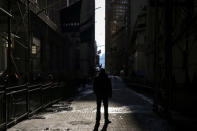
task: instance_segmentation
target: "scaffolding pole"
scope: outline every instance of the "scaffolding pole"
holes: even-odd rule
[[[8,16],[8,33],[7,31],[8,39],[8,43],[7,58],[7,69],[8,77],[6,85],[7,84],[5,87],[5,97],[4,95],[5,99],[5,129],[7,129],[8,116],[7,107],[8,109],[7,104],[7,99],[6,95],[7,91],[7,88],[6,88],[8,84],[10,81],[10,76],[12,72],[11,71],[11,17]],[[11,0],[8,0],[8,13],[12,12],[11,11]]]
[[[165,47],[165,79],[166,87],[164,94],[165,92],[164,111],[165,114],[169,119],[170,115],[170,107],[171,99],[172,81],[172,22],[173,4],[173,0],[166,0],[165,5],[165,29],[164,27],[165,33],[164,31],[165,37],[165,43],[164,41]]]
[[[13,17],[13,15],[4,9],[0,7],[0,11],[7,15],[7,16],[12,17]]]
[[[27,0],[27,4],[28,8],[27,6],[28,13],[28,17],[27,15],[28,19],[28,24],[27,22],[28,30],[28,37],[27,35],[28,43],[28,53],[27,51],[28,57],[27,56],[28,61],[27,63],[28,67],[27,65],[28,69],[28,74],[27,72],[28,77],[28,81],[27,85],[28,85],[29,82],[30,84],[31,67],[31,34],[30,30],[31,32],[30,28],[31,30],[30,23],[31,25],[30,20],[30,0]],[[29,106],[30,108],[29,103],[29,94],[28,90],[29,86],[27,86],[27,92],[26,99],[26,100],[28,104],[26,104],[26,109],[28,113],[29,116]]]
[[[158,112],[159,100],[159,84],[160,86],[159,81],[160,83],[159,78],[159,74],[158,76],[159,70],[159,47],[158,38],[159,28],[158,21],[159,23],[158,18],[159,13],[158,4],[158,0],[155,0],[152,6],[155,6],[153,7],[154,17],[154,31],[153,29],[154,33],[154,96],[153,111]]]
[[[31,25],[30,20],[30,0],[27,0],[27,23],[28,21],[27,26],[28,30],[27,28],[27,35],[28,33],[27,37],[28,45],[28,50],[27,55],[28,53],[27,57],[28,63],[27,61],[27,66],[28,74],[27,72],[28,77],[27,75],[28,79],[28,82],[30,82],[31,67],[31,34],[30,30],[31,32],[30,28],[31,30],[30,23]]]

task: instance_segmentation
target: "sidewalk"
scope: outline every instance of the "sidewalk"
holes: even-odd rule
[[[65,101],[61,101],[53,106],[48,108],[44,111],[16,125],[7,131],[93,131],[95,123],[96,110],[96,106],[95,97],[92,91],[91,86],[88,86],[86,90],[85,90],[75,98]],[[152,101],[146,97],[131,90],[127,88],[124,84],[120,79],[112,79],[113,94],[112,98],[109,103],[109,119],[113,122],[108,125],[107,130],[110,131],[171,131],[170,127],[165,120],[163,120],[152,112]],[[102,114],[102,118],[100,124],[99,130],[101,130],[104,126],[103,114]],[[102,109],[102,113],[103,113],[103,108]]]

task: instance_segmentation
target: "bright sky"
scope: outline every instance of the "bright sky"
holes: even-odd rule
[[[96,8],[95,13],[95,36],[96,42],[98,47],[97,50],[101,50],[101,52],[100,56],[104,54],[105,54],[105,0],[95,0],[95,5],[96,3],[95,8]],[[102,59],[102,61],[100,58],[100,62],[103,66],[104,64],[103,62],[106,60]]]

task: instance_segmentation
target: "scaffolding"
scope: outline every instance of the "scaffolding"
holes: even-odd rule
[[[7,8],[7,12],[6,9],[1,8],[1,11],[3,11],[3,13],[7,15],[7,21],[3,21],[0,26],[2,27],[6,25],[7,25],[7,31],[3,30],[0,31],[1,39],[3,39],[2,43],[1,44],[5,46],[4,51],[8,53],[4,56],[7,57],[7,60],[4,59],[6,65],[3,65],[7,67],[4,71],[4,76],[8,75],[9,78],[13,76],[13,79],[19,79],[20,82],[24,81],[24,79],[29,75],[25,73],[28,72],[28,59],[30,51],[30,30],[30,21],[29,2],[28,0],[22,2],[19,0],[14,1],[8,0],[6,4]],[[13,82],[11,80],[11,78],[9,82]]]
[[[63,87],[65,83],[56,82],[54,79],[59,80],[57,76],[62,77],[61,80],[65,78],[66,71],[65,66],[68,63],[64,57],[68,55],[67,54],[68,49],[66,44],[70,44],[57,32],[57,26],[49,18],[46,14],[48,10],[45,5],[43,5],[46,1],[41,0],[36,2],[31,0],[1,0],[0,3],[0,130],[6,130],[8,125],[9,126],[17,122],[21,119],[29,116],[62,98],[62,92],[70,93],[71,89],[67,89]],[[37,4],[41,4],[41,8],[46,8],[41,11]],[[44,73],[45,78],[41,76],[41,72]],[[42,50],[41,47],[41,42],[42,44]]]

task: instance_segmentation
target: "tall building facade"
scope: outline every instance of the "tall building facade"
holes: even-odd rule
[[[64,35],[68,36],[68,37],[73,44],[70,45],[70,55],[68,59],[70,60],[70,70],[72,73],[71,75],[77,79],[81,80],[84,79],[88,79],[88,78],[93,76],[95,71],[96,48],[95,45],[95,38],[94,33],[95,35],[95,21],[94,23],[95,14],[94,9],[95,11],[95,2],[90,0],[80,0],[76,1],[69,1],[69,6],[61,10],[64,14],[64,9],[67,13],[68,14],[62,17],[64,19],[63,30]]]
[[[184,112],[183,110],[195,111],[191,103],[196,102],[196,97],[191,93],[195,90],[196,82],[196,61],[195,57],[197,56],[196,51],[196,44],[195,33],[196,23],[195,19],[196,13],[196,8],[197,0],[165,0],[167,1],[159,0],[132,0],[128,1],[129,10],[127,15],[129,19],[127,28],[121,30],[121,21],[117,27],[118,21],[117,11],[123,5],[117,0],[113,0],[109,1],[106,1],[106,67],[109,72],[117,75],[122,68],[125,72],[125,76],[129,82],[141,85],[147,85],[154,89],[155,99],[155,105],[162,105],[162,106],[166,112],[177,110],[176,111]],[[123,16],[124,14],[119,13]]]
[[[80,37],[81,41],[80,50],[80,55],[81,67],[80,74],[84,73],[81,76],[81,78],[87,78],[87,79],[94,76],[95,75],[96,59],[96,55],[97,51],[96,51],[95,32],[95,1],[93,0],[82,0],[81,16],[80,20]]]
[[[125,67],[124,63],[125,59],[124,59],[127,51],[126,50],[126,45],[128,36],[129,16],[129,0],[110,0],[106,1],[106,63],[106,67],[107,71],[113,74],[119,74],[120,71]]]

